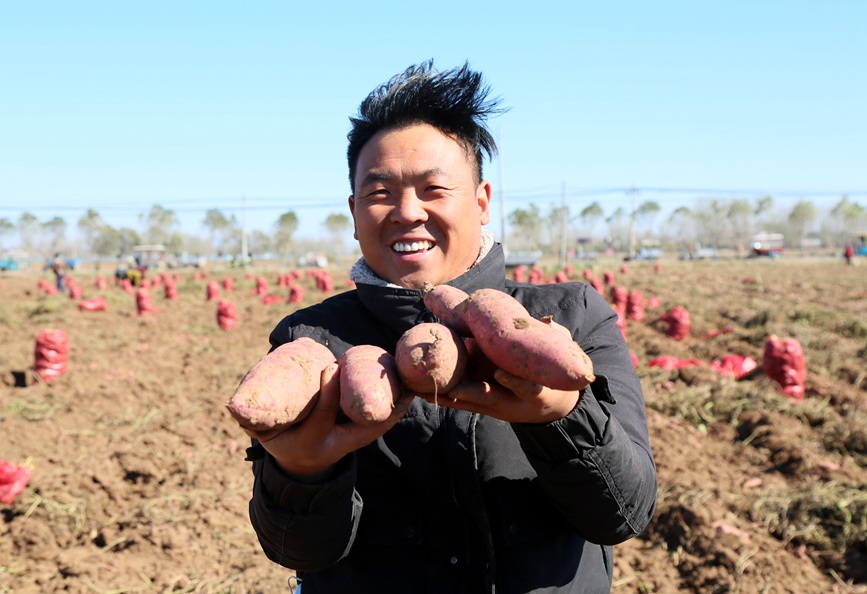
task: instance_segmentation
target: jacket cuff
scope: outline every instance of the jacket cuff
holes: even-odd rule
[[[544,424],[513,423],[513,429],[523,449],[528,457],[549,462],[562,462],[584,456],[587,452],[600,446],[604,443],[610,415],[600,404],[600,400],[609,400],[607,379],[599,375],[594,383],[586,389],[578,404],[566,417],[550,423]]]
[[[337,463],[333,473],[328,480],[318,483],[307,483],[296,480],[283,470],[269,453],[262,462],[263,468],[260,477],[264,489],[280,508],[292,513],[307,514],[318,508],[328,507],[330,501],[346,498],[344,493],[353,491],[357,469],[354,455],[348,455]]]

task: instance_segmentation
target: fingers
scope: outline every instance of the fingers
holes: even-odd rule
[[[319,400],[310,415],[315,422],[325,427],[333,426],[337,420],[340,408],[340,393],[339,368],[337,363],[333,363],[328,365],[322,370],[320,378],[320,389]]]

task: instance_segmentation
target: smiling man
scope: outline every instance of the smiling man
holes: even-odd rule
[[[285,317],[270,335],[271,348],[306,336],[326,345],[338,358],[354,344],[375,344],[392,353],[400,336],[414,324],[436,320],[421,299],[424,283],[448,283],[469,293],[484,287],[509,293],[537,317],[550,316],[567,329],[592,360],[596,380],[583,391],[558,391],[498,370],[492,383],[464,381],[438,401],[403,393],[388,420],[367,427],[347,422],[339,413],[340,390],[336,364],[322,371],[320,396],[308,418],[247,451],[256,475],[249,515],[267,557],[298,572],[305,593],[591,593],[611,591],[613,546],[643,531],[655,507],[656,472],[648,437],[642,392],[613,310],[597,292],[584,283],[524,284],[507,281],[502,248],[483,227],[489,222],[491,186],[483,177],[483,160],[497,150],[485,120],[499,111],[498,102],[489,99],[480,74],[465,67],[438,73],[430,62],[411,67],[372,92],[361,104],[348,137],[349,203],[362,256],[349,273],[357,287]]]

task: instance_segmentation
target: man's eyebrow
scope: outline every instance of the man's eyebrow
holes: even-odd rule
[[[395,179],[395,175],[386,171],[378,170],[369,170],[363,179],[362,184],[380,181],[389,181]],[[415,179],[423,179],[436,176],[446,175],[446,171],[439,167],[435,167],[421,172],[413,176]]]
[[[368,183],[378,181],[387,181],[393,179],[395,175],[382,171],[371,170],[365,175],[363,179],[363,183]]]

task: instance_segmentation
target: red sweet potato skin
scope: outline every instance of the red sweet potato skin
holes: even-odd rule
[[[459,336],[471,336],[471,331],[464,321],[462,313],[464,304],[468,298],[468,294],[459,288],[444,284],[435,286],[426,283],[424,290],[423,300],[426,307],[439,319],[441,323],[455,331]]]
[[[401,381],[393,355],[374,345],[356,345],[348,349],[339,360],[340,374],[340,406],[346,416],[356,424],[367,425],[384,421],[391,415],[394,405],[402,391]]]
[[[329,364],[337,360],[328,348],[307,337],[302,337],[292,342],[284,344],[267,354],[247,372],[227,404],[227,409],[243,428],[256,433],[271,432],[287,427],[304,419],[310,411],[320,390],[321,372]]]
[[[430,394],[443,394],[451,390],[460,380],[465,370],[467,362],[466,350],[463,342],[456,332],[445,325],[438,323],[421,323],[406,331],[396,345],[395,360],[405,387],[417,393]]]
[[[582,390],[595,379],[591,360],[564,329],[533,318],[521,303],[506,293],[492,289],[481,289],[471,294],[463,306],[462,316],[485,355],[497,366],[512,374],[551,388],[563,390]]]

